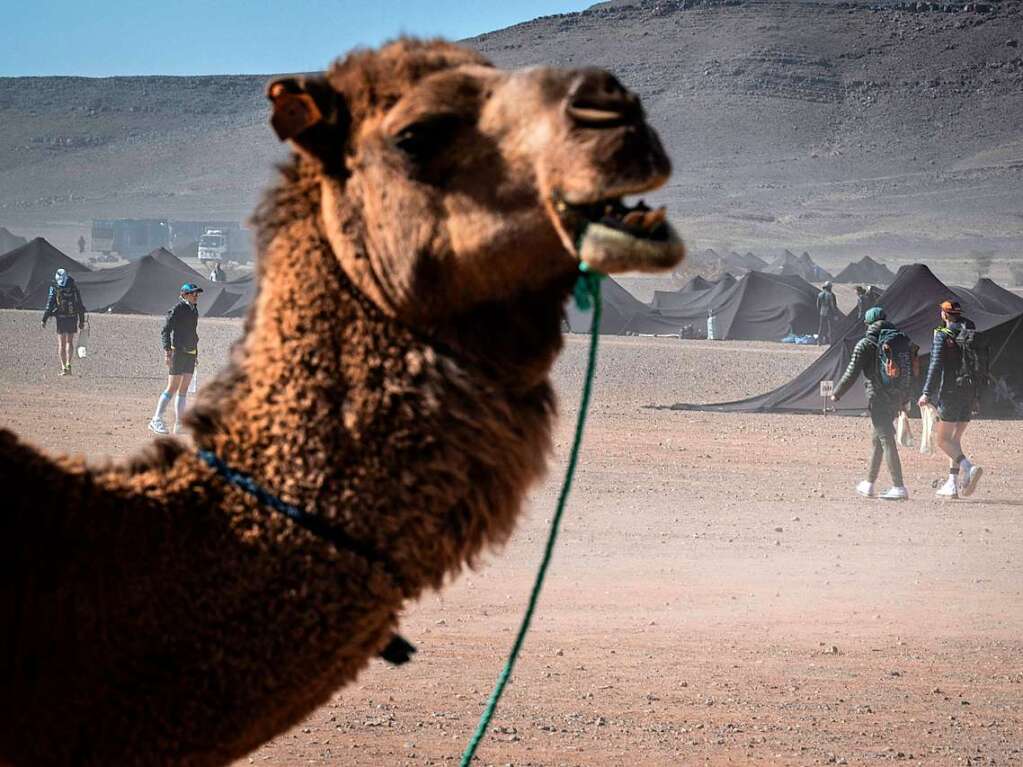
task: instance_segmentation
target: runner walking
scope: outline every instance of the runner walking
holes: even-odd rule
[[[867,327],[866,335],[856,345],[846,370],[835,389],[831,399],[838,401],[863,372],[865,392],[873,430],[872,441],[873,450],[868,467],[867,478],[856,486],[856,493],[866,497],[876,497],[875,486],[883,456],[891,477],[892,487],[879,496],[884,500],[907,500],[909,495],[904,483],[901,463],[897,447],[894,421],[910,395],[909,383],[911,379],[913,350],[910,339],[887,320],[883,307],[874,307],[866,311],[864,320]]]
[[[953,498],[972,495],[983,473],[983,469],[970,461],[962,451],[962,438],[978,405],[984,375],[975,344],[975,324],[963,316],[960,303],[948,299],[940,305],[942,324],[934,331],[929,365],[922,394],[917,403],[922,407],[933,403],[936,407],[939,420],[935,428],[935,443],[950,458],[949,475],[945,483],[935,492],[938,497]]]
[[[73,358],[74,338],[77,331],[85,327],[85,310],[77,284],[65,269],[61,268],[55,272],[53,283],[49,287],[47,302],[42,318],[42,325],[45,329],[49,317],[55,317],[58,340],[58,353],[61,364],[61,376],[71,375],[71,362]]]
[[[202,289],[191,283],[181,285],[179,301],[169,312],[161,333],[166,365],[169,369],[167,384],[158,401],[155,412],[148,425],[149,430],[161,435],[169,432],[162,418],[171,399],[175,399],[175,417],[174,434],[182,433],[181,421],[187,405],[187,391],[196,367],[198,338],[197,331],[198,313],[197,302]]]

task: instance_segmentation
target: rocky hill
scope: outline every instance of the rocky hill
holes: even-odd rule
[[[578,13],[547,17],[467,40],[499,65],[607,66],[641,95],[674,160],[676,171],[668,187],[656,195],[695,246],[773,255],[785,248],[807,250],[825,267],[842,266],[850,259],[872,254],[893,263],[918,257],[963,259],[980,252],[995,253],[995,276],[1008,259],[1023,256],[1023,9],[1014,0],[986,3],[789,0],[612,0]],[[268,76],[171,78],[0,78],[0,223],[28,237],[101,216],[244,219],[282,151],[268,130],[262,90]]]

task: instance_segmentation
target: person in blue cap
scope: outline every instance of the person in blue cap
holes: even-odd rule
[[[879,496],[883,500],[899,501],[908,499],[909,495],[904,483],[902,468],[897,446],[894,420],[905,404],[905,398],[897,389],[886,384],[882,378],[877,358],[883,341],[882,336],[898,330],[887,319],[883,308],[878,306],[868,309],[863,317],[867,327],[866,336],[857,342],[846,370],[834,390],[832,400],[838,401],[863,372],[864,387],[873,430],[872,437],[873,452],[870,460],[866,479],[858,484],[855,491],[860,495],[871,498],[878,497],[875,488],[883,456],[892,480],[892,487]]]
[[[148,425],[150,431],[159,434],[169,434],[163,419],[164,414],[171,399],[175,399],[175,418],[174,433],[182,433],[181,420],[187,404],[187,391],[195,370],[197,359],[198,336],[197,332],[198,312],[197,304],[202,288],[190,283],[181,285],[179,302],[169,311],[161,334],[165,357],[165,363],[169,369],[167,386],[160,396],[155,412]]]

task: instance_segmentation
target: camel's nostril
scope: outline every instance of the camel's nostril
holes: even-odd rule
[[[579,125],[592,128],[611,127],[637,121],[642,118],[642,111],[638,97],[628,91],[611,73],[598,69],[581,70],[567,95],[566,112]]]

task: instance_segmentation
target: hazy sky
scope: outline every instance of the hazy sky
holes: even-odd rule
[[[359,45],[374,45],[401,34],[459,39],[546,15],[582,10],[598,0],[170,0],[164,3],[157,0],[23,0],[2,13],[0,29],[0,76],[47,75],[103,76],[145,74],[185,74],[274,73],[318,70],[349,48]]]

